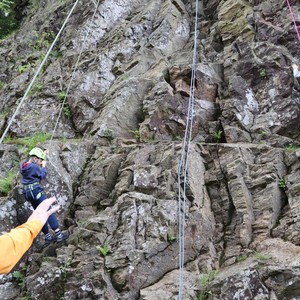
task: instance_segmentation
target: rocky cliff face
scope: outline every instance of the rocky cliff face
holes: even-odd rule
[[[69,91],[52,141],[40,144],[51,152],[48,163],[49,176],[44,186],[48,195],[56,195],[64,210],[58,214],[60,221],[71,234],[66,244],[57,244],[41,249],[42,237],[38,237],[33,246],[14,269],[20,272],[0,277],[1,299],[142,299],[177,299],[179,284],[178,189],[177,174],[188,110],[193,53],[195,2],[183,0],[104,0],[100,1],[80,1],[9,130],[10,140],[0,144],[0,174],[3,179],[26,155],[26,150],[17,143],[20,138],[32,136],[39,132],[52,133],[64,98]],[[185,257],[183,299],[300,299],[299,280],[300,236],[300,187],[299,88],[297,68],[300,64],[299,44],[286,1],[207,0],[200,3],[197,43],[196,87],[192,139],[189,155],[186,197]],[[1,116],[0,127],[3,132],[43,58],[73,5],[72,1],[45,0],[34,6],[32,0],[20,30],[0,43]],[[21,196],[19,182],[17,178],[11,194],[0,199],[1,232],[25,221],[31,209]],[[300,9],[298,1],[291,1],[296,21],[300,23]]]

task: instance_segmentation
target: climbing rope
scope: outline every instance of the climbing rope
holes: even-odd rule
[[[185,237],[186,195],[187,174],[188,166],[188,161],[191,143],[195,101],[194,100],[196,76],[197,40],[198,14],[198,0],[196,0],[196,10],[195,17],[193,55],[193,59],[191,76],[190,93],[188,107],[188,111],[187,115],[185,132],[178,170],[177,185],[178,183],[178,213],[179,235],[179,285],[178,300],[183,300],[183,279],[184,265],[185,243]],[[183,187],[181,187],[181,176],[183,172]]]
[[[95,4],[95,9],[91,19],[90,23],[80,50],[77,60],[74,66],[74,70],[73,71],[67,88],[66,93],[62,102],[61,105],[57,119],[52,133],[49,145],[49,149],[51,147],[52,141],[56,130],[58,125],[59,120],[61,115],[67,98],[70,90],[71,85],[73,81],[81,56],[87,40],[88,35],[89,35],[92,23],[96,15],[97,10],[100,2],[100,0],[98,0],[97,3],[93,3]]]
[[[294,15],[293,10],[290,4],[290,1],[288,0],[286,0],[290,13],[294,26],[298,39],[299,43],[300,41],[300,36],[296,22],[295,16]]]
[[[52,50],[68,21],[79,1],[80,0],[76,0],[75,4],[73,6],[70,11],[61,28],[55,38],[53,42],[45,56],[37,70],[34,76],[26,90],[24,95],[18,105],[7,126],[5,130],[0,139],[0,144],[2,143],[15,118],[18,112],[26,98],[35,81],[46,61]]]

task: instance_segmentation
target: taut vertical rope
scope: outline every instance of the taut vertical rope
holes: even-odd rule
[[[5,137],[8,131],[18,112],[26,98],[35,81],[46,61],[49,55],[57,41],[60,35],[67,23],[70,17],[79,1],[80,0],[77,0],[70,11],[62,26],[49,49],[40,65],[25,92],[25,93],[17,107],[6,128],[1,138],[0,139],[0,144],[1,144]]]
[[[81,56],[89,34],[90,33],[91,25],[95,17],[99,4],[100,0],[98,0],[97,3],[96,5],[95,3],[95,9],[92,17],[87,31],[81,48],[71,76],[71,78],[68,85],[66,93],[60,107],[59,114],[56,121],[52,134],[49,147],[50,148],[51,146],[55,131],[56,131],[60,117],[62,113],[67,97],[69,93],[70,88],[74,78]]]
[[[185,236],[185,223],[186,195],[187,174],[188,164],[188,158],[189,154],[192,135],[192,131],[194,112],[194,102],[196,71],[197,44],[197,38],[198,16],[198,0],[196,0],[195,26],[194,29],[194,40],[193,59],[191,77],[190,94],[188,108],[188,112],[186,122],[186,126],[182,150],[181,154],[180,161],[178,168],[178,210],[179,218],[178,216],[179,228],[179,287],[178,300],[183,300],[183,274],[184,270]],[[183,192],[181,197],[181,182],[182,166],[183,168]]]
[[[288,0],[286,0],[290,13],[294,26],[298,39],[299,43],[300,41],[300,36],[296,22],[292,8],[290,4],[290,1]]]

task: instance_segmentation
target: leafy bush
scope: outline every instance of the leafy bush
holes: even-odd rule
[[[18,23],[16,19],[16,13],[15,9],[16,7],[20,2],[21,1],[5,0],[0,0],[0,39],[2,39],[18,28]]]

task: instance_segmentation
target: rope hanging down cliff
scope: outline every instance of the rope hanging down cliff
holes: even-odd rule
[[[37,70],[34,76],[26,90],[24,95],[18,105],[7,126],[5,130],[0,139],[0,144],[2,143],[16,116],[18,112],[25,100],[36,79],[49,56],[53,48],[62,32],[66,25],[68,21],[79,1],[80,0],[76,0],[68,15],[59,31],[45,56]]]
[[[300,36],[296,22],[296,20],[294,16],[293,10],[292,8],[289,0],[286,0],[290,13],[294,26],[298,39],[299,43],[300,41]]]
[[[87,31],[81,47],[77,60],[74,66],[74,69],[72,73],[71,78],[67,87],[67,88],[63,101],[62,101],[58,116],[56,122],[51,136],[49,148],[51,147],[51,146],[55,131],[56,131],[60,117],[62,113],[66,100],[70,90],[71,85],[73,81],[78,65],[79,62],[88,37],[90,32],[92,23],[95,17],[100,1],[101,0],[98,0],[96,4],[95,5],[95,9],[93,14]]]
[[[186,193],[187,176],[188,162],[190,147],[192,135],[192,130],[194,113],[194,109],[195,101],[194,102],[195,87],[196,75],[195,77],[196,70],[197,38],[198,16],[198,0],[196,0],[196,6],[195,19],[194,32],[193,59],[191,76],[190,93],[188,107],[188,111],[187,115],[185,132],[183,144],[178,170],[177,185],[178,183],[178,212],[179,234],[179,287],[178,300],[183,300],[183,282],[185,242],[185,225]],[[183,188],[181,186],[181,176],[183,172]],[[182,188],[184,192],[181,192]]]

